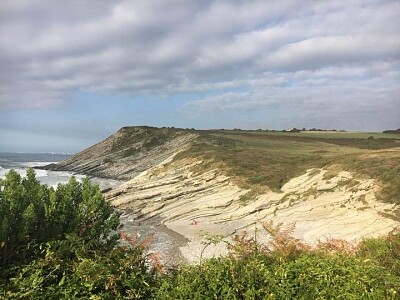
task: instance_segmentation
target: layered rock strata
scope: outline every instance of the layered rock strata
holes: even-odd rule
[[[204,233],[224,235],[228,238],[244,230],[252,234],[257,227],[261,239],[266,237],[266,233],[261,230],[261,223],[267,221],[288,224],[296,221],[294,235],[310,243],[329,238],[338,238],[357,242],[362,238],[386,234],[400,224],[394,213],[395,205],[378,202],[375,195],[379,188],[374,180],[363,180],[355,178],[348,172],[343,171],[326,180],[325,169],[310,169],[304,175],[292,179],[282,187],[282,192],[269,192],[247,201],[243,200],[249,191],[241,188],[231,182],[230,178],[217,169],[194,172],[192,170],[201,170],[202,161],[194,159],[184,159],[171,162],[167,161],[146,171],[115,189],[105,194],[106,198],[116,207],[130,214],[136,224],[163,224],[190,240],[189,244],[180,250],[189,261],[199,261]],[[207,252],[211,255],[227,251],[222,243]]]

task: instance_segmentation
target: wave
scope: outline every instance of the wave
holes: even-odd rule
[[[46,170],[35,170],[36,176],[36,178],[47,177],[48,175],[48,171]],[[25,178],[27,169],[25,168],[11,168],[15,171],[20,175]],[[12,169],[10,168],[4,168],[0,167],[0,178],[5,178],[5,175]]]

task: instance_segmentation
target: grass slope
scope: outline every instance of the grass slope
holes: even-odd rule
[[[190,149],[177,155],[177,159],[185,157],[198,157],[205,161],[201,168],[213,168],[218,167],[226,171],[240,187],[253,189],[253,195],[262,192],[269,188],[278,191],[289,179],[302,174],[308,169],[316,167],[320,168],[325,167],[334,171],[347,170],[355,173],[361,177],[379,179],[382,189],[378,196],[383,201],[400,204],[400,141],[398,137],[392,138],[386,138],[391,134],[373,133],[309,132],[294,133],[262,131],[226,130],[211,130],[209,131],[197,131],[199,136]]]

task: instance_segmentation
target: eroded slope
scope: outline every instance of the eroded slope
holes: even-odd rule
[[[132,178],[141,172],[157,165],[172,154],[180,150],[187,148],[190,142],[197,134],[188,131],[166,128],[140,127],[124,127],[114,134],[104,140],[57,164],[52,164],[45,168],[57,171],[69,171],[98,177],[109,178],[120,180],[127,180]]]
[[[249,191],[234,184],[230,178],[217,169],[212,169],[201,172],[192,172],[205,162],[195,159],[184,159],[164,163],[145,172],[114,190],[106,194],[106,198],[116,207],[129,213],[136,224],[163,224],[191,240],[187,247],[183,247],[182,251],[189,260],[196,261],[200,256],[202,236],[205,232],[230,236],[243,230],[252,231],[264,221],[282,222],[286,224],[296,222],[295,236],[312,243],[325,238],[338,238],[356,241],[364,237],[386,234],[400,224],[399,219],[395,214],[396,204],[382,203],[375,198],[380,188],[376,180],[358,178],[346,171],[339,171],[334,175],[326,169],[311,169],[301,176],[292,179],[282,186],[281,192],[268,191],[249,200],[245,196]]]

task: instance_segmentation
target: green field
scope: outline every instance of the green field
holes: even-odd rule
[[[250,131],[243,131],[248,133],[265,135],[266,134],[270,135],[287,136],[307,137],[318,138],[337,138],[342,139],[340,138],[361,139],[366,139],[371,136],[377,139],[382,138],[392,139],[396,139],[400,140],[400,134],[394,134],[378,132],[354,132],[348,131],[350,132],[330,131],[307,131],[295,132],[273,131],[254,130]],[[239,132],[243,130],[223,130],[230,132]]]

